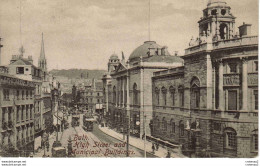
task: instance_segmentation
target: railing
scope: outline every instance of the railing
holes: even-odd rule
[[[258,85],[258,73],[248,73],[248,85],[252,85],[250,86],[254,85]]]
[[[233,47],[247,45],[258,45],[258,36],[249,36],[247,37],[235,38],[227,40],[220,40],[216,42],[210,43],[205,43],[196,45],[186,49],[185,51],[185,55],[189,54],[206,50],[217,49],[225,48],[229,47]]]
[[[249,37],[244,37],[233,39],[226,40],[220,41],[213,43],[213,48],[216,49],[230,47],[232,47],[246,45],[251,45],[256,44],[257,46],[258,42],[258,36],[247,36]]]
[[[184,72],[184,67],[182,66],[183,67],[178,67],[165,70],[156,72],[153,73],[153,76],[157,76],[169,74],[178,73]]]
[[[240,74],[236,73],[230,73],[228,74],[224,74],[223,77],[223,85],[226,86],[239,86],[240,84]]]

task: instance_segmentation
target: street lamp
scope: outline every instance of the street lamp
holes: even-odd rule
[[[146,128],[145,124],[146,120],[146,116],[143,111],[143,115],[144,121],[143,119],[144,133],[144,158],[146,158]]]

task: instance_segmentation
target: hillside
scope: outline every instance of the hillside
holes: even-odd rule
[[[82,76],[82,78],[89,79],[95,78],[96,79],[101,79],[103,75],[106,71],[104,70],[96,70],[80,69],[70,69],[66,70],[64,69],[60,70],[54,69],[49,72],[55,76],[59,76],[66,77],[70,79],[81,78],[81,74]]]

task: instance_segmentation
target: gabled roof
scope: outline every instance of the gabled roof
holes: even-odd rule
[[[123,71],[121,70],[126,70],[127,69],[125,65],[121,62],[120,62],[118,66],[116,68],[114,72]]]
[[[27,60],[26,60],[22,58],[19,59],[10,64],[11,65],[30,65],[34,66],[32,63]]]

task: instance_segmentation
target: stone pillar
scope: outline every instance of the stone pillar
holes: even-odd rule
[[[0,125],[0,129],[2,129],[2,122],[3,124],[2,120],[2,116],[0,116]],[[0,108],[0,112],[1,114],[0,115],[1,115],[3,110],[1,106]],[[1,141],[1,136],[0,139],[0,144],[2,140]]]
[[[8,111],[9,113],[8,107],[4,107],[6,108],[4,109],[5,111],[5,115],[4,113],[5,118],[6,119],[4,119],[8,126]]]
[[[247,94],[248,86],[247,77],[248,73],[247,64],[248,60],[245,58],[243,58],[242,61],[242,110],[244,111],[248,111],[248,105]]]
[[[216,33],[216,24],[215,20],[213,20],[211,28],[212,37],[214,37]]]
[[[121,87],[122,91],[122,97],[123,95],[122,102],[124,104],[122,104],[124,108],[125,98],[125,87],[124,83],[125,85],[124,76],[122,79],[122,86],[121,84],[122,88]]]
[[[219,83],[218,87],[219,95],[219,110],[224,111],[224,98],[223,83],[223,64],[222,60],[220,61],[219,62]]]
[[[145,125],[144,119],[146,119],[143,117],[147,115],[145,115],[144,100],[144,70],[142,67],[140,70],[140,117],[139,115],[140,119],[140,137],[145,133],[144,129],[145,129],[144,125]]]

